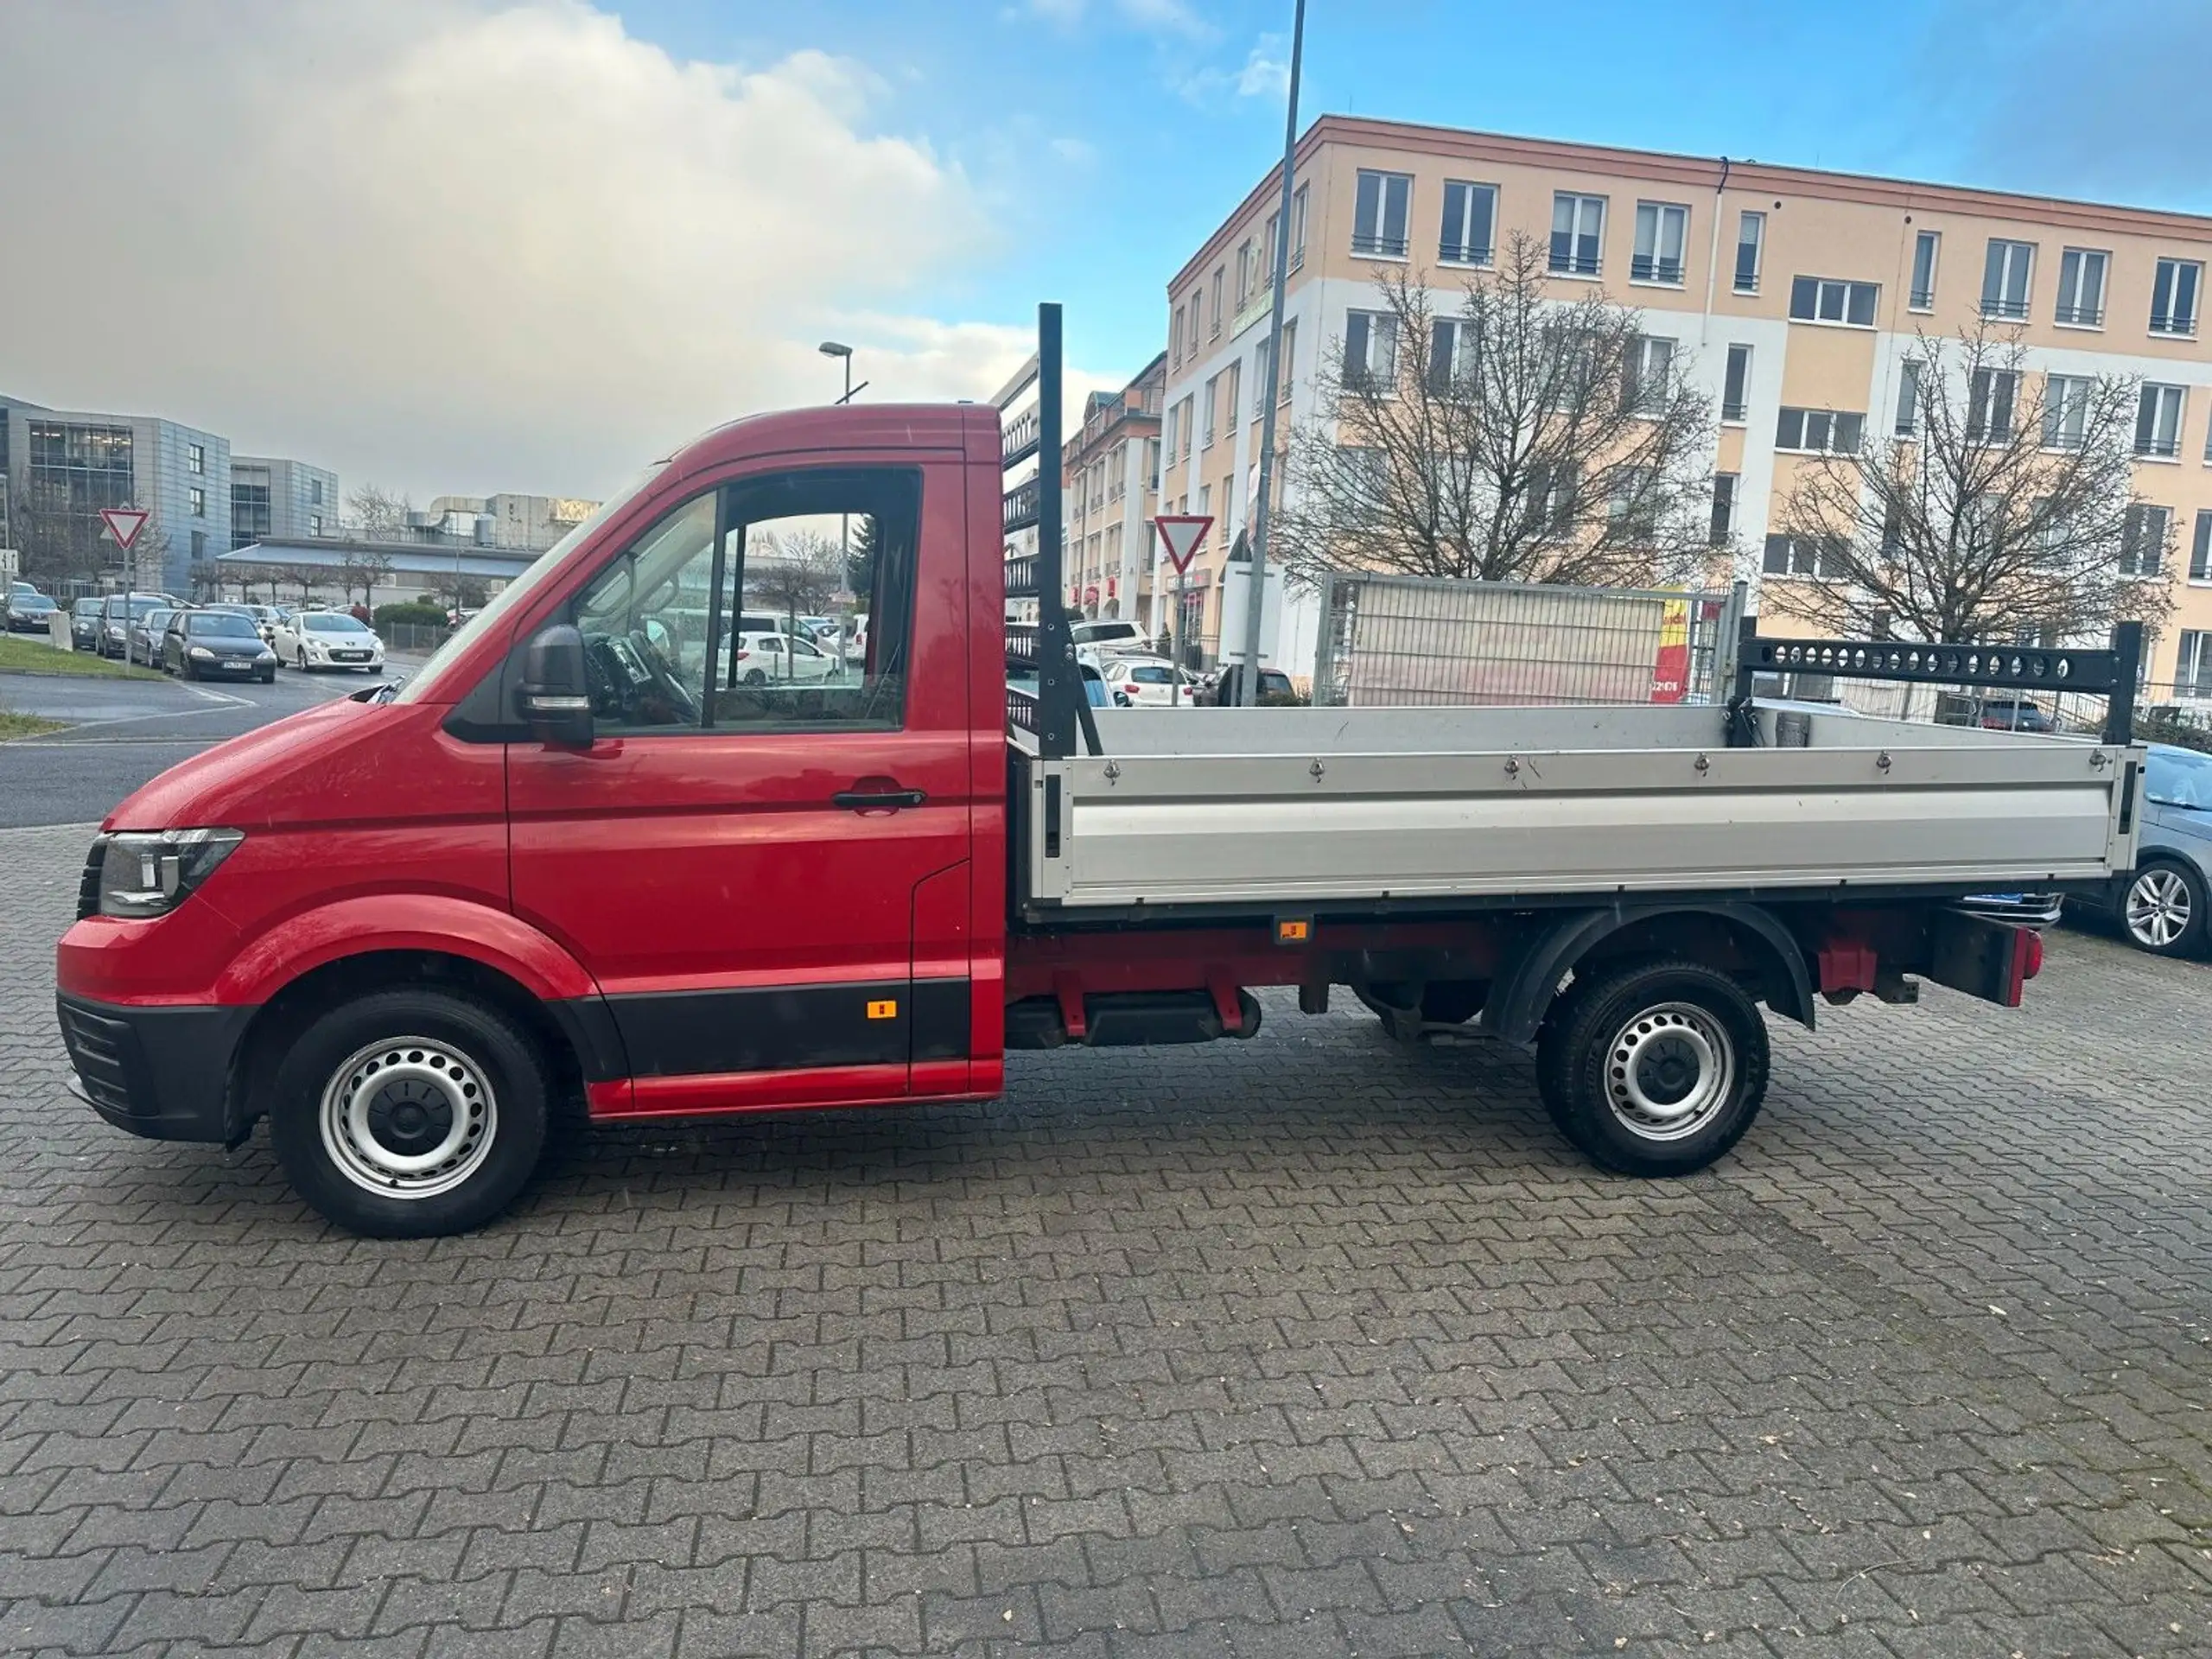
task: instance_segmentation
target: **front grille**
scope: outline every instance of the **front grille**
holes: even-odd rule
[[[124,1022],[97,1015],[64,1001],[60,1006],[60,1018],[65,1046],[82,1085],[98,1103],[124,1113],[130,1110],[124,1053],[130,1033]]]
[[[80,878],[76,913],[79,920],[99,915],[102,868],[109,838],[104,835],[96,837],[92,844]]]

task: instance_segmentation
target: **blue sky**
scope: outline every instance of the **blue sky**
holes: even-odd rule
[[[2212,60],[2212,5],[2201,1],[1857,0],[1853,5],[1607,0],[1545,6],[1475,0],[1310,0],[1301,121],[1330,111],[2212,211],[2202,79]],[[920,298],[938,312],[1015,319],[1039,296],[1067,301],[1073,357],[1133,367],[1160,346],[1164,280],[1280,152],[1282,112],[1278,78],[1292,8],[1288,0],[838,0],[775,7],[719,0],[637,0],[621,10],[626,26],[678,55],[751,63],[812,46],[860,60],[885,79],[875,124],[925,141],[983,190],[996,209],[998,243]]]
[[[1280,154],[1289,0],[0,0],[0,156],[44,155],[66,134],[69,167],[0,168],[0,223],[39,255],[7,268],[16,310],[41,322],[0,341],[0,390],[60,407],[166,414],[231,438],[244,453],[291,454],[422,497],[509,489],[591,496],[711,423],[829,396],[836,372],[815,349],[825,336],[852,341],[873,398],[986,397],[1024,356],[1038,298],[1065,302],[1074,384],[1118,382],[1165,343],[1165,282]],[[1346,111],[1497,130],[2212,211],[2201,82],[2212,59],[2212,0],[1311,0],[1304,112]]]

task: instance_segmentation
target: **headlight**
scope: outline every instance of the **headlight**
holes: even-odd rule
[[[99,914],[110,917],[145,918],[163,915],[177,907],[243,841],[245,833],[232,829],[203,828],[178,830],[118,833],[106,838],[102,859],[99,897]]]
[[[200,645],[193,645],[189,650],[188,654],[194,658],[207,660],[211,660],[214,654],[209,648]]]
[[[257,652],[257,661],[264,662],[273,662],[276,660],[275,653],[270,650],[264,647]]]

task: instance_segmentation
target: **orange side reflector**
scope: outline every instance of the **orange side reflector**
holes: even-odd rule
[[[898,1015],[898,1005],[895,1000],[871,1001],[867,1004],[867,1017],[870,1020],[880,1020],[895,1019]]]
[[[1282,919],[1276,922],[1276,939],[1278,944],[1295,944],[1306,942],[1310,938],[1311,923],[1306,919]]]

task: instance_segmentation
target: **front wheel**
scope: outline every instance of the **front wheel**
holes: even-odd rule
[[[1552,1012],[1538,1038],[1538,1091],[1556,1126],[1583,1152],[1605,1168],[1640,1176],[1681,1175],[1707,1167],[1728,1152],[1754,1122],[1764,1098],[1770,1064],[1767,1033],[1757,1004],[1732,978],[1713,969],[1686,960],[1638,963],[1580,979]]]
[[[2206,933],[2206,894],[2203,883],[2192,868],[2179,863],[2159,861],[2142,865],[2129,882],[2123,897],[2120,919],[2132,943],[2146,952],[2166,957],[2194,956],[2201,950]]]
[[[436,991],[393,988],[327,1009],[300,1033],[276,1071],[270,1112],[273,1148],[297,1193],[330,1221],[359,1235],[386,1237],[440,1236],[466,1232],[497,1218],[536,1169],[546,1142],[550,1084],[537,1043],[505,1013],[474,998]]]
[[[298,671],[304,673],[308,671],[308,662],[303,647],[296,650],[295,666]]]

